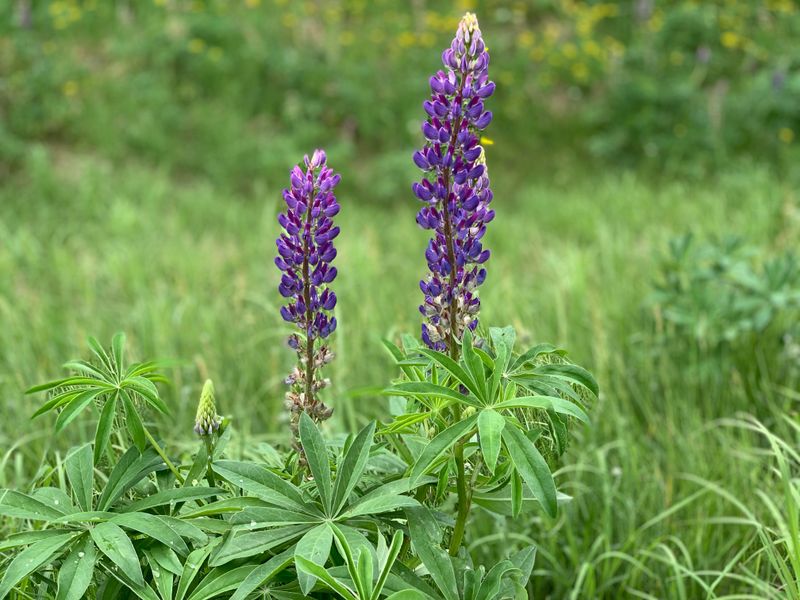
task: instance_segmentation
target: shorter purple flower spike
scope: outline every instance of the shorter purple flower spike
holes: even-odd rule
[[[289,344],[298,354],[298,365],[286,380],[291,389],[286,396],[286,404],[292,416],[292,427],[297,440],[297,425],[300,413],[305,412],[318,421],[328,418],[332,411],[317,399],[317,392],[328,384],[328,380],[316,378],[317,371],[334,357],[323,342],[336,330],[337,320],[331,313],[337,304],[336,294],[329,286],[337,276],[337,269],[331,264],[337,254],[334,242],[340,231],[333,221],[340,208],[333,191],[341,178],[327,166],[327,158],[324,150],[316,150],[311,157],[304,156],[304,169],[295,165],[290,174],[291,187],[282,191],[287,210],[277,217],[283,231],[276,242],[278,253],[274,263],[282,273],[278,288],[279,294],[289,302],[279,309],[283,320],[297,325],[298,333],[290,335]],[[322,345],[314,347],[318,339]]]

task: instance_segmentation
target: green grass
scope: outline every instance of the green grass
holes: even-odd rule
[[[713,387],[689,375],[694,357],[669,358],[657,351],[656,316],[648,303],[656,258],[670,237],[690,229],[701,234],[737,233],[769,248],[790,244],[800,229],[795,192],[764,169],[750,166],[703,184],[653,183],[623,172],[574,179],[558,174],[547,182],[524,180],[525,170],[499,164],[491,166],[497,215],[486,240],[493,252],[489,278],[482,290],[484,324],[513,324],[525,340],[558,342],[597,374],[602,389],[590,429],[579,431],[557,477],[561,489],[575,497],[555,521],[531,513],[515,524],[477,512],[472,524],[473,554],[487,564],[529,540],[540,548],[532,588],[536,598],[784,598],[797,598],[798,524],[796,431],[790,402],[798,399],[766,382],[756,401],[750,401],[733,373],[722,373]],[[278,316],[277,270],[272,263],[280,183],[240,196],[205,179],[177,179],[164,170],[136,163],[110,164],[98,156],[50,147],[31,150],[19,172],[0,187],[0,445],[0,486],[24,487],[39,466],[42,450],[61,451],[90,434],[92,423],[82,421],[53,439],[49,418],[28,420],[39,399],[23,396],[24,388],[59,374],[62,361],[82,354],[87,334],[106,340],[117,330],[125,330],[136,358],[174,358],[165,395],[175,414],[156,423],[166,440],[188,448],[197,396],[205,376],[215,379],[220,410],[232,417],[242,446],[260,439],[289,440],[282,413],[283,382],[293,357],[283,342],[287,329]],[[358,175],[332,155],[331,164],[345,173],[341,193],[337,330],[329,403],[337,409],[329,429],[342,432],[386,411],[386,401],[376,392],[396,374],[380,345],[381,337],[417,331],[425,233],[414,225],[415,203],[409,191],[380,206],[374,202],[370,180],[405,177],[370,161]],[[741,414],[758,414],[768,430]]]

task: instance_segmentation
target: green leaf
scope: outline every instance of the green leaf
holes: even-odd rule
[[[209,562],[211,566],[219,566],[236,559],[243,558],[263,553],[296,540],[309,530],[308,525],[292,525],[268,530],[243,533],[228,536],[211,558]]]
[[[564,354],[551,344],[543,343],[544,344],[539,344],[531,348],[517,358],[509,370],[509,371],[514,372],[518,370],[527,363],[536,359],[541,354],[557,353]]]
[[[249,524],[254,527],[254,522],[259,528],[298,524],[314,524],[319,523],[322,517],[316,517],[295,511],[273,507],[251,507],[243,510],[231,516],[230,523],[234,525]]]
[[[326,446],[321,434],[311,418],[304,412],[300,416],[299,428],[301,443],[316,486],[327,515],[333,516],[332,506],[331,487],[332,487],[330,465]]]
[[[153,544],[148,550],[149,555],[158,565],[161,568],[168,572],[178,575],[182,574],[183,567],[176,553],[168,547],[161,544]]]
[[[357,594],[359,598],[368,598],[369,592],[367,591],[371,588],[372,572],[370,565],[369,582],[369,586],[367,586],[367,577],[362,573],[356,560],[353,555],[353,551],[347,538],[342,531],[335,524],[331,522],[330,527],[333,533],[338,551],[344,557],[349,576],[356,589]],[[365,554],[371,558],[369,550]],[[359,562],[362,555],[359,553]],[[323,562],[320,566],[324,566]]]
[[[178,584],[175,600],[183,600],[190,586],[202,568],[208,556],[216,546],[211,544],[200,548],[199,548],[190,553],[185,562],[183,568]]]
[[[505,418],[493,409],[485,409],[479,413],[477,422],[481,449],[485,463],[490,472],[494,474],[501,446],[501,435],[506,423]]]
[[[380,514],[410,507],[418,506],[419,502],[412,497],[396,494],[377,495],[371,493],[368,498],[364,498],[355,503],[342,514],[342,518],[351,518],[359,516],[374,514]]]
[[[132,440],[137,448],[142,452],[147,444],[144,428],[141,418],[137,410],[128,393],[124,390],[120,392],[123,400],[125,411],[127,428]]]
[[[472,333],[468,328],[464,332],[462,340],[462,352],[463,362],[482,394],[476,394],[477,397],[485,402],[489,400],[486,395],[488,391],[486,387],[485,368],[483,362],[473,348],[472,339]]]
[[[121,510],[129,513],[141,511],[171,503],[205,498],[225,492],[221,488],[211,487],[190,487],[188,488],[177,488],[164,490],[130,503]]]
[[[62,368],[68,370],[77,371],[92,378],[100,380],[104,380],[105,376],[102,372],[86,361],[80,360],[74,360],[66,362],[62,366]]]
[[[74,495],[79,506],[85,511],[91,511],[93,507],[93,497],[94,473],[92,451],[90,443],[80,447],[71,449],[65,460],[65,469]]]
[[[509,559],[521,573],[520,582],[523,586],[526,585],[531,576],[535,562],[536,552],[536,546],[531,545],[519,551],[513,555]]]
[[[3,577],[0,581],[0,599],[4,598],[18,583],[34,571],[47,564],[63,551],[64,547],[76,538],[80,534],[70,533],[42,539],[38,541],[16,555],[14,559],[8,564]]]
[[[229,513],[234,513],[239,512],[248,507],[264,507],[268,504],[258,498],[247,496],[241,496],[215,501],[193,509],[186,512],[182,512],[181,517],[185,519],[207,516],[214,516]]]
[[[435,462],[452,447],[455,443],[472,429],[477,419],[477,415],[472,416],[453,425],[441,432],[430,441],[426,446],[415,463],[411,471],[410,478],[413,483],[421,477],[430,469],[434,466]]]
[[[143,549],[142,551],[151,569],[152,575],[158,594],[162,600],[172,600],[175,575],[180,574],[181,570],[180,563],[176,565],[170,565],[170,567],[177,567],[176,570],[163,568],[159,561],[152,552],[152,548],[158,548],[170,551],[176,562],[178,557],[170,550],[159,544],[155,544],[151,548]]]
[[[420,591],[412,589],[402,590],[403,591],[396,592],[388,596],[386,600],[429,600],[430,597]]]
[[[568,400],[554,396],[522,396],[499,402],[492,407],[496,410],[505,409],[530,408],[548,410],[574,417],[586,423],[589,423],[589,417],[579,406]]]
[[[304,558],[317,565],[324,566],[329,556],[333,539],[333,535],[331,529],[326,522],[315,527],[306,533],[299,541],[295,549],[295,560],[297,564],[298,572],[298,582],[303,593],[307,595],[315,585],[316,577],[301,569],[299,562],[297,562],[298,557]]]
[[[56,600],[81,600],[92,581],[97,556],[96,547],[87,535],[84,543],[78,543],[74,544],[70,553],[63,562],[58,572],[58,588]]]
[[[455,361],[444,353],[439,352],[425,348],[420,348],[416,351],[428,357],[448,372],[455,379],[469,390],[479,399],[486,400],[482,397],[480,388],[468,373]]]
[[[149,404],[162,414],[169,414],[169,410],[167,406],[161,398],[156,387],[153,382],[143,377],[138,376],[127,379],[122,382],[121,387],[127,389],[131,389],[137,393]]]
[[[109,378],[113,379],[113,375],[115,371],[115,366],[111,359],[97,339],[89,335],[87,342],[91,351],[100,362],[102,367],[101,368]]]
[[[144,580],[136,552],[129,538],[119,526],[110,522],[103,522],[90,529],[90,534],[98,549],[125,573],[134,584],[144,585]]]
[[[99,463],[108,445],[113,425],[118,399],[118,394],[113,394],[104,402],[96,428],[93,458],[95,464]]]
[[[402,548],[404,537],[402,531],[395,531],[392,541],[388,549],[385,560],[381,569],[369,600],[378,600],[385,585],[394,564]],[[380,536],[381,542],[384,538]]]
[[[466,403],[473,406],[478,405],[477,399],[472,396],[468,396],[458,391],[448,387],[426,382],[408,381],[410,382],[400,382],[384,390],[384,395],[391,395],[418,398],[429,398],[433,399],[446,398],[462,404]]]
[[[556,517],[557,511],[556,490],[552,475],[546,462],[534,445],[517,426],[510,424],[501,433],[512,462],[517,471],[539,501],[541,505],[549,516]]]
[[[31,419],[34,419],[39,416],[56,408],[63,406],[82,393],[84,390],[69,389],[69,390],[55,394],[51,397],[43,404],[31,415]]]
[[[45,529],[39,530],[29,531],[11,534],[0,540],[0,553],[20,546],[25,546],[39,541],[43,539],[52,537],[66,533],[71,533],[66,529]]]
[[[299,489],[292,484],[261,465],[244,462],[222,460],[213,462],[212,470],[231,483],[256,496],[266,502],[282,507],[291,508],[312,514],[315,514],[305,501]]]
[[[107,389],[91,389],[81,393],[70,401],[59,414],[55,426],[56,433],[60,432],[73,420],[77,417],[80,412],[84,409],[99,395],[107,392]]]
[[[504,578],[512,573],[520,574],[517,568],[510,560],[504,560],[495,564],[489,571],[481,583],[477,593],[476,600],[495,600],[499,595]]]
[[[138,449],[131,447],[122,455],[112,471],[107,481],[97,505],[98,510],[105,510],[110,506],[128,489],[140,481],[147,473],[149,468],[161,464],[161,460],[152,450],[140,455]]]
[[[46,504],[37,499],[25,494],[14,490],[0,489],[0,514],[14,518],[44,521],[51,521],[61,517],[65,514],[60,510]]]
[[[496,363],[498,371],[502,372],[508,369],[512,356],[516,340],[516,333],[513,327],[509,326],[502,328],[492,327],[488,330],[498,359],[503,356],[504,360],[497,360]]]
[[[188,600],[207,600],[213,597],[236,589],[249,575],[256,568],[252,565],[244,565],[237,567],[224,567],[216,568],[209,572],[200,582],[190,595]]]
[[[242,582],[229,600],[244,600],[253,592],[258,588],[266,584],[278,574],[289,566],[294,560],[294,548],[291,548],[273,557],[266,562],[256,567]]]
[[[53,389],[65,385],[71,378],[63,378],[61,379],[55,380],[34,386],[27,389],[24,393],[26,394],[32,394]]]
[[[338,469],[333,494],[333,514],[338,513],[347,501],[351,493],[360,479],[366,466],[372,444],[376,425],[374,420],[361,430],[351,445]]]
[[[596,396],[599,394],[599,387],[594,377],[586,370],[576,365],[570,364],[544,364],[537,367],[534,371],[535,374],[548,375],[554,375],[568,380],[578,384],[586,388]]]
[[[296,558],[298,573],[298,578],[302,575],[312,578],[312,581],[318,579],[342,598],[346,600],[357,600],[355,595],[349,588],[339,581],[331,576],[326,569],[301,556]]]
[[[124,349],[126,338],[125,334],[122,332],[117,332],[112,339],[112,352],[115,366],[115,370],[118,374],[123,372]]]
[[[434,517],[427,507],[421,506],[407,510],[409,531],[415,552],[427,569],[435,583],[444,596],[446,600],[458,600],[459,596],[454,568],[449,555],[442,547],[442,533]]]
[[[166,519],[162,520],[159,516],[147,513],[140,513],[133,512],[118,515],[109,521],[115,524],[144,534],[153,539],[162,543],[181,555],[186,555],[190,552],[188,547],[182,538],[170,525]]]

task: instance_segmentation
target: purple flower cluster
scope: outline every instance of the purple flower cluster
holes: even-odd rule
[[[281,308],[281,314],[285,321],[296,323],[307,338],[326,338],[336,329],[336,319],[327,315],[336,305],[336,296],[327,286],[336,278],[337,270],[330,264],[337,254],[333,242],[341,230],[333,224],[333,217],[341,210],[332,189],[340,182],[340,176],[326,166],[326,153],[317,149],[309,160],[308,155],[303,159],[306,167],[305,173],[298,165],[291,171],[291,188],[282,191],[288,210],[277,217],[284,231],[277,240],[278,256],[274,262],[283,273],[278,290],[284,298],[290,299],[290,303]]]
[[[425,205],[417,214],[417,222],[422,228],[433,230],[433,236],[425,253],[430,273],[420,284],[425,299],[419,310],[427,320],[422,327],[422,338],[428,346],[437,350],[454,352],[466,328],[475,329],[480,303],[476,288],[485,281],[486,271],[483,266],[491,253],[481,245],[487,224],[494,218],[494,211],[489,208],[492,197],[484,154],[478,132],[490,125],[492,113],[484,109],[484,100],[494,93],[495,84],[488,80],[489,57],[475,15],[468,13],[462,18],[452,45],[441,54],[445,70],[440,70],[430,79],[431,97],[422,105],[428,116],[422,127],[426,142],[425,147],[414,154],[413,161],[426,175],[421,182],[412,184],[413,192]]]
[[[290,302],[279,310],[285,321],[297,324],[300,332],[289,337],[289,345],[298,353],[298,365],[285,381],[291,388],[286,397],[286,404],[292,416],[292,424],[295,429],[301,412],[306,412],[316,420],[328,419],[332,411],[316,398],[316,393],[329,382],[317,377],[319,369],[330,361],[333,355],[325,344],[315,347],[315,342],[327,338],[336,328],[336,318],[330,314],[337,302],[336,295],[328,286],[336,278],[337,270],[331,263],[337,255],[333,242],[341,230],[332,222],[340,207],[333,192],[340,179],[326,164],[326,153],[316,149],[311,158],[304,156],[305,171],[296,165],[291,173],[291,187],[282,191],[288,209],[277,217],[283,231],[276,242],[279,253],[274,262],[282,273],[279,288],[280,294]]]

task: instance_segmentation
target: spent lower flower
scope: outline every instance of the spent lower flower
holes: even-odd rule
[[[285,381],[291,388],[286,397],[286,403],[291,415],[292,428],[295,434],[300,413],[304,411],[317,421],[327,419],[332,411],[318,399],[317,392],[328,384],[328,380],[318,378],[319,369],[330,361],[333,356],[325,342],[337,325],[336,318],[331,314],[337,302],[336,294],[328,287],[338,273],[332,263],[337,253],[333,243],[340,230],[332,218],[341,210],[333,191],[341,178],[326,165],[326,153],[322,150],[316,150],[311,157],[304,156],[304,170],[296,165],[290,175],[290,187],[282,191],[287,210],[277,217],[283,231],[277,240],[278,255],[274,261],[282,273],[278,291],[289,303],[280,309],[283,319],[297,326],[298,332],[289,337],[289,344],[298,354],[298,364]]]
[[[433,234],[425,253],[430,273],[419,283],[425,299],[419,310],[425,318],[422,328],[422,338],[429,347],[454,353],[466,328],[475,329],[480,303],[476,288],[486,279],[485,263],[491,253],[481,244],[487,225],[495,216],[489,207],[492,197],[480,134],[492,120],[492,113],[484,109],[484,100],[494,93],[495,84],[488,79],[489,56],[475,14],[468,13],[462,18],[452,45],[441,54],[444,68],[430,78],[431,97],[422,104],[428,116],[422,127],[426,145],[413,155],[414,163],[426,173],[422,180],[413,184],[413,192],[424,205],[417,215],[417,222],[422,228],[432,230]]]
[[[204,383],[196,414],[194,432],[201,436],[210,436],[218,431],[222,420],[216,411],[213,382],[209,379]]]

